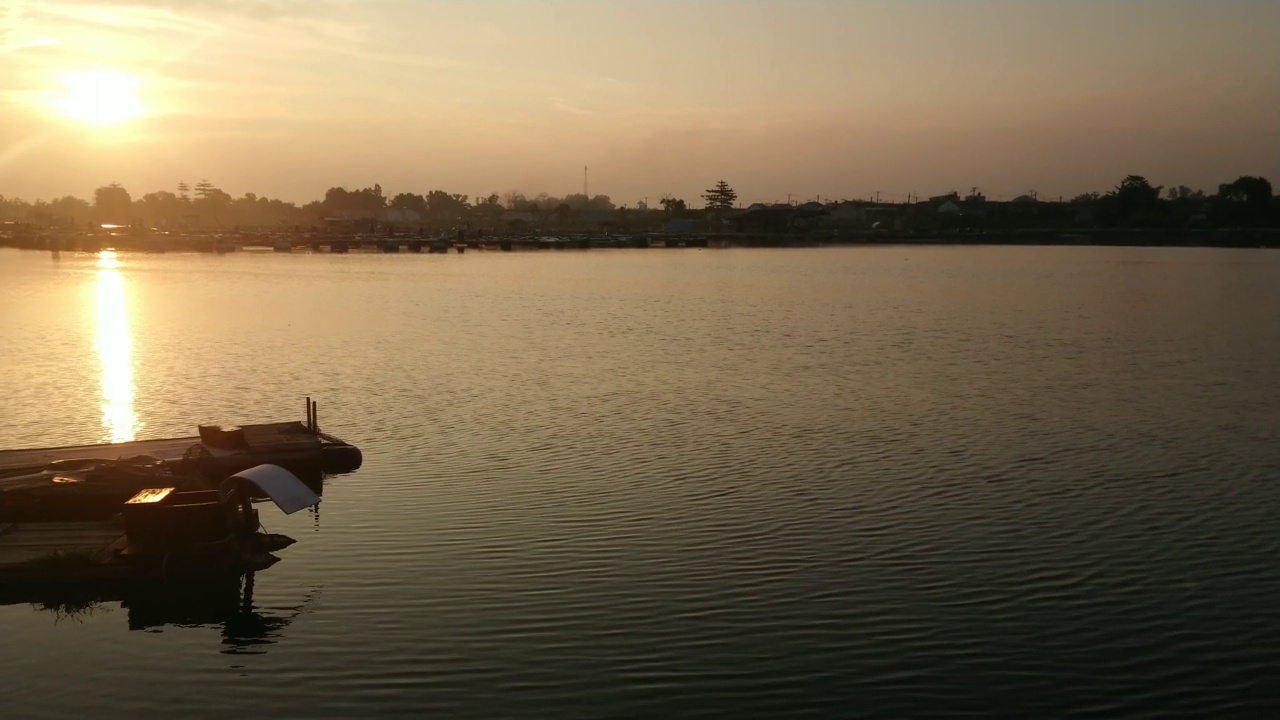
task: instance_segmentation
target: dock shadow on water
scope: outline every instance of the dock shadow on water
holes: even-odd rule
[[[123,610],[129,631],[162,632],[168,629],[217,629],[221,636],[222,654],[261,654],[284,637],[285,631],[294,620],[309,611],[320,591],[319,587],[309,589],[300,602],[293,606],[268,608],[256,604],[254,596],[256,576],[253,572],[240,575],[224,575],[198,581],[176,582],[145,581],[84,586],[55,584],[0,587],[0,605],[28,605],[35,610],[48,614],[57,624],[82,622],[102,614],[114,614]]]

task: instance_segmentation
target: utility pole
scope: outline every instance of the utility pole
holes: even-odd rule
[[[875,201],[878,205],[880,203],[881,193],[880,189],[876,191]]]

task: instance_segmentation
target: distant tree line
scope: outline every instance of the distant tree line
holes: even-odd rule
[[[590,222],[625,226],[634,211],[643,211],[646,218],[720,217],[737,207],[738,193],[723,179],[702,194],[705,211],[692,210],[684,199],[663,195],[653,212],[644,201],[631,208],[615,204],[608,195],[527,195],[516,192],[475,197],[440,190],[386,196],[380,184],[358,189],[331,187],[322,198],[302,205],[247,193],[237,198],[204,179],[193,187],[180,181],[173,191],[161,190],[136,197],[116,182],[96,189],[91,201],[69,196],[32,202],[0,195],[0,222],[29,222],[44,226],[81,227],[98,224],[133,225],[148,227],[257,227],[312,225],[331,219],[383,221],[443,228],[473,224],[493,228],[513,221],[545,228],[570,227]],[[1248,175],[1220,185],[1214,194],[1180,185],[1166,189],[1132,174],[1107,193],[1084,193],[1067,202],[1044,202],[1033,194],[1005,203],[989,203],[976,191],[962,200],[957,192],[930,201],[954,200],[962,208],[951,224],[976,227],[1004,224],[1111,227],[1263,226],[1280,227],[1280,212],[1269,180]],[[907,207],[927,208],[929,203],[917,203]]]
[[[116,183],[97,188],[91,201],[70,196],[32,202],[0,196],[0,222],[30,222],[45,226],[136,225],[151,227],[241,226],[246,227],[315,224],[330,219],[381,221],[391,216],[433,227],[450,227],[466,223],[500,224],[508,210],[546,220],[568,222],[575,218],[629,210],[625,206],[617,207],[607,195],[572,194],[561,197],[542,193],[531,197],[514,192],[476,197],[433,189],[425,194],[402,193],[387,197],[380,184],[358,189],[330,187],[322,199],[301,205],[248,193],[238,199],[204,179],[193,188],[184,182],[178,184],[175,191],[156,191],[135,199],[127,189]],[[642,201],[636,209],[647,209]]]
[[[1119,185],[1105,194],[1089,193],[1078,196],[1070,202],[1087,215],[1093,224],[1103,227],[1133,226],[1138,227],[1163,227],[1201,224],[1219,226],[1253,226],[1274,224],[1279,220],[1272,185],[1263,177],[1243,176],[1232,182],[1220,184],[1216,193],[1210,194],[1182,185],[1166,189],[1161,186],[1153,186],[1144,176],[1130,175],[1122,180]]]

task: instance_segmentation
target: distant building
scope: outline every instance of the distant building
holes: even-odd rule
[[[857,203],[849,202],[843,202],[832,206],[827,210],[830,223],[837,225],[861,225],[868,223],[868,214],[866,208]]]
[[[727,219],[739,232],[750,232],[771,233],[810,229],[828,217],[828,210],[823,204],[814,202],[799,206],[783,204],[753,206],[747,210]]]

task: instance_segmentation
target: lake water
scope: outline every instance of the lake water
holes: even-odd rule
[[[66,613],[23,604],[0,607],[0,716],[17,718],[256,717],[900,717],[966,713],[1015,716],[1252,716],[1280,705],[1280,252],[1181,249],[888,247],[798,250],[663,250],[421,255],[61,255],[0,249],[0,448],[191,434],[195,424],[301,419],[304,394],[318,399],[321,426],[364,449],[363,469],[328,481],[319,513],[285,516],[264,507],[263,523],[300,541],[228,601],[147,597]]]

